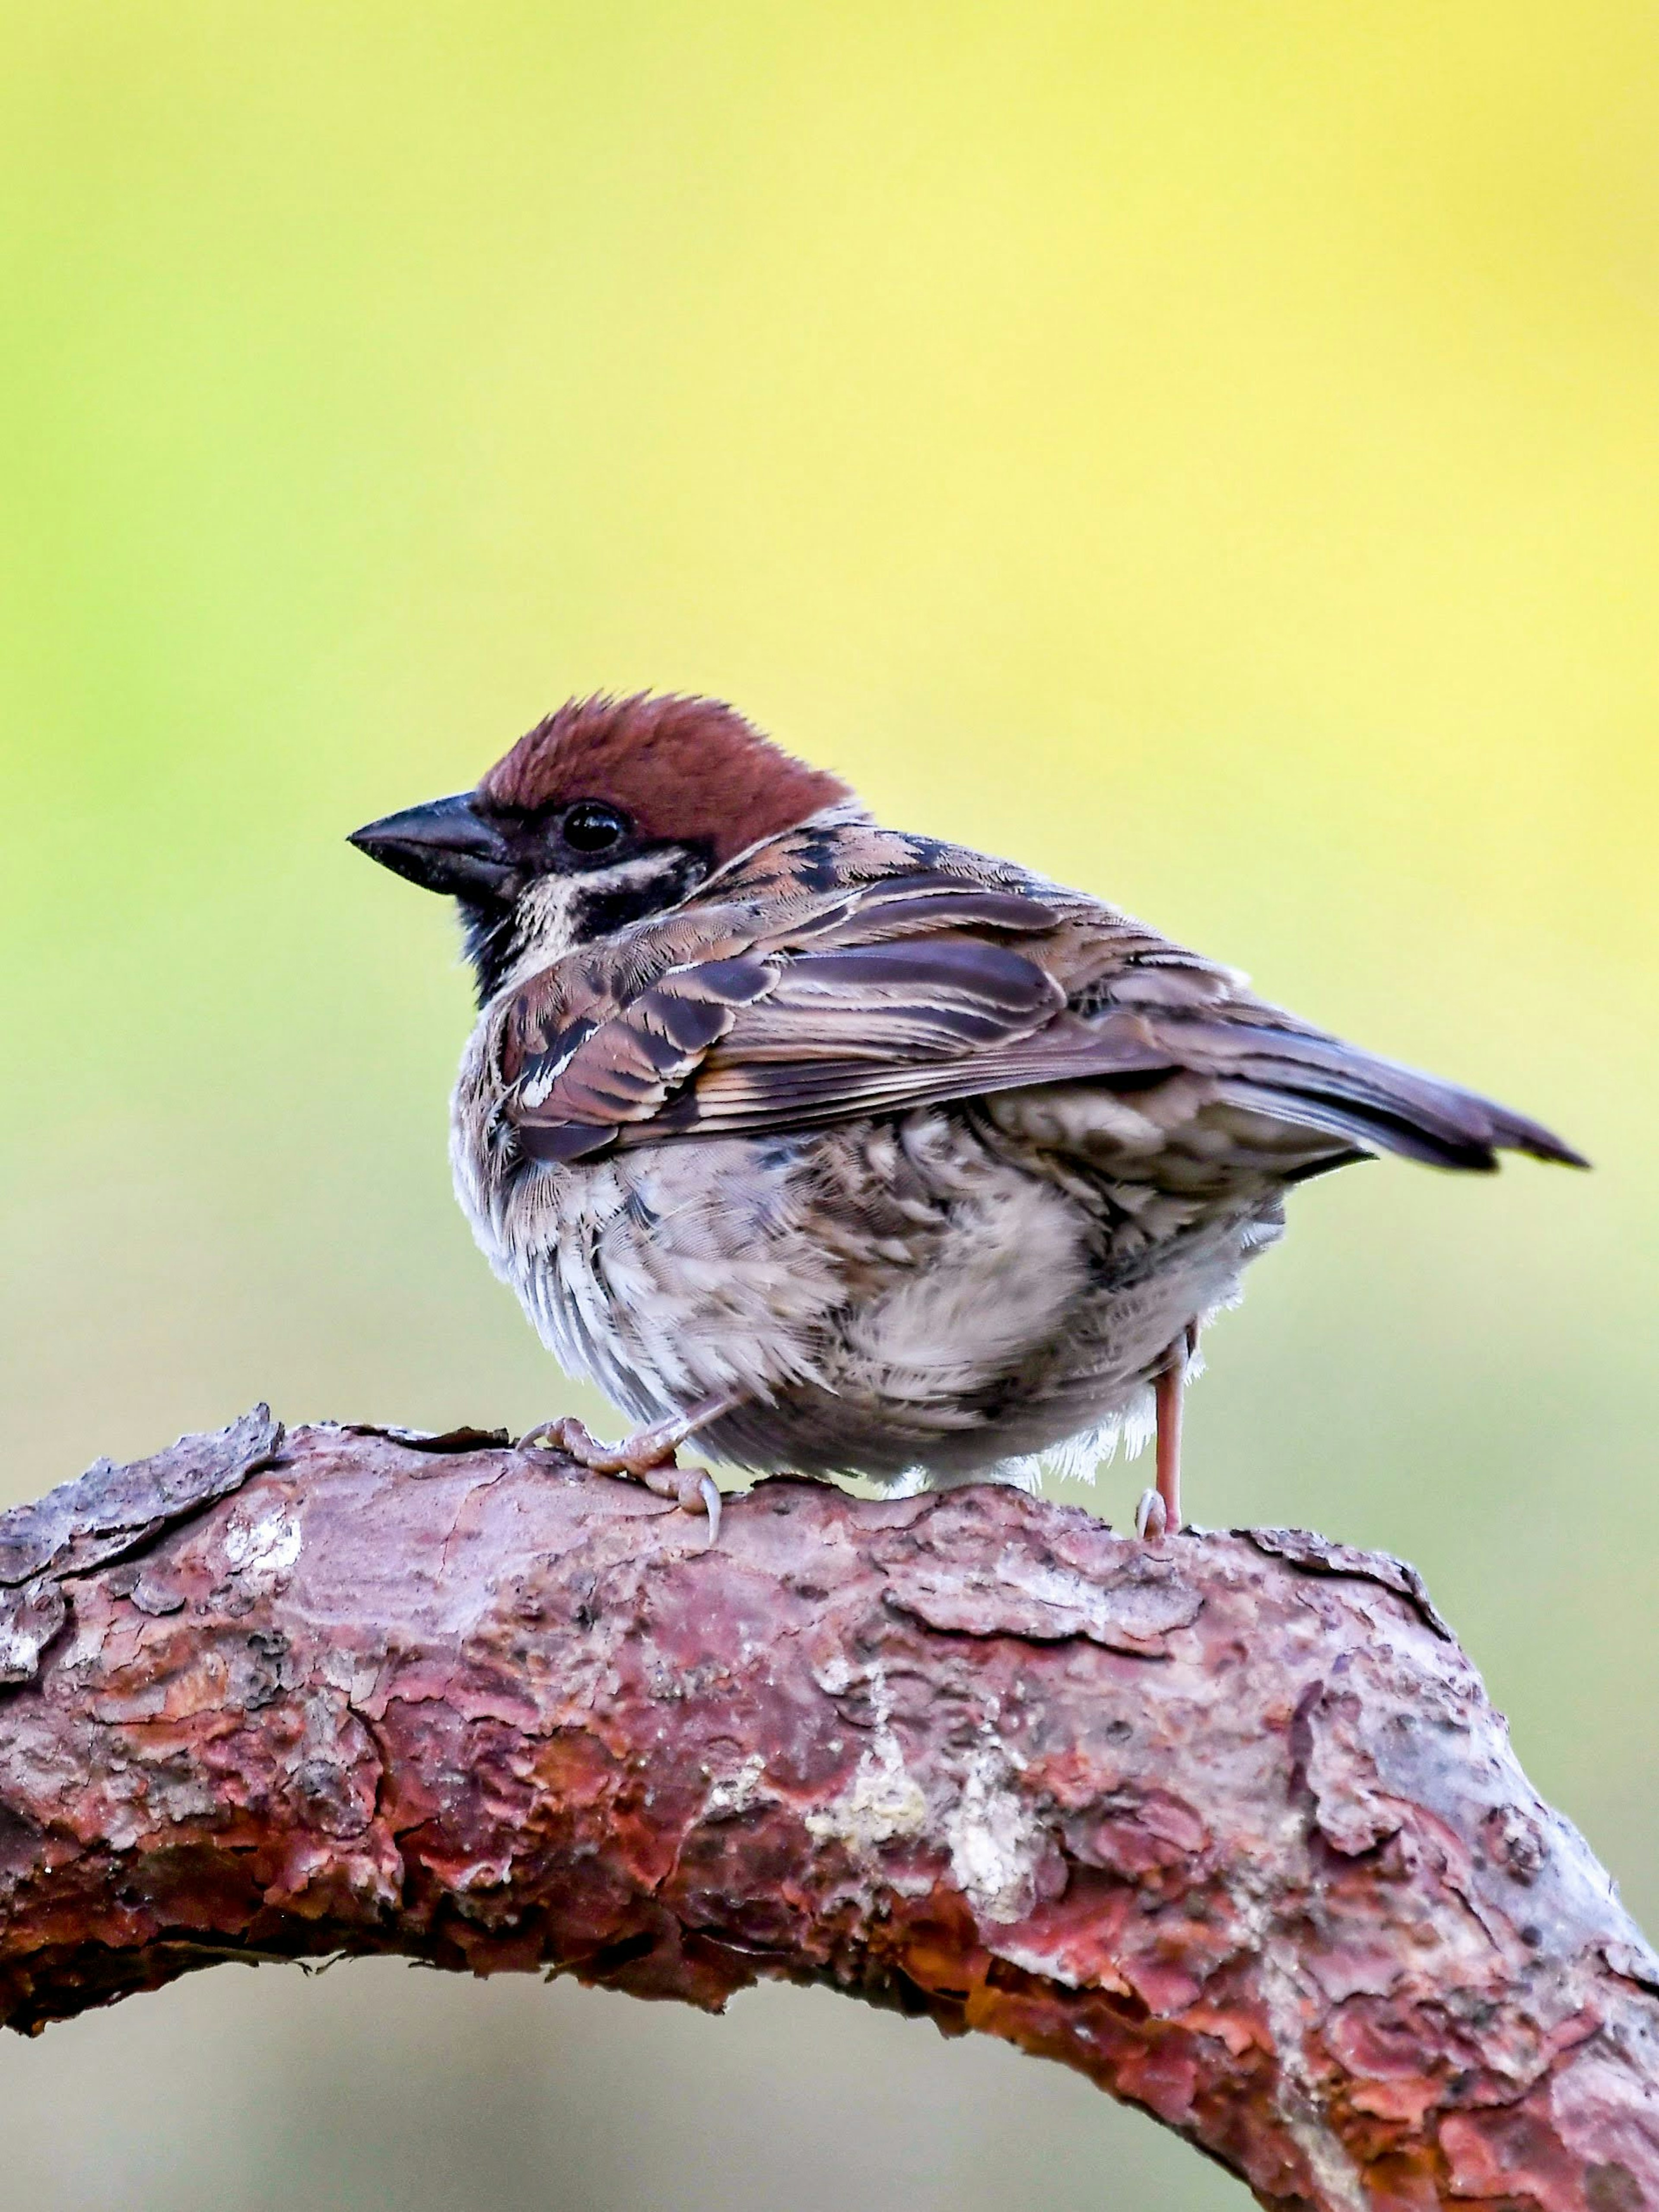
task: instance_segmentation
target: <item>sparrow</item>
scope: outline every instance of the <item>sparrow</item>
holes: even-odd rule
[[[693,1437],[715,1458],[750,1470],[856,1475],[903,1491],[996,1479],[1033,1486],[1042,1466],[1090,1474],[1117,1442],[1157,1437],[1156,1478],[1136,1516],[1152,1540],[1180,1529],[1180,1408],[1202,1327],[1238,1297],[1244,1267],[1281,1237],[1288,1189],[1358,1158],[1389,1152],[1449,1170],[1490,1171],[1505,1149],[1578,1166],[1582,1157],[1542,1126],[1451,1084],[1369,1054],[1254,995],[1241,973],[1198,956],[1099,899],[939,837],[882,827],[841,779],[787,754],[725,702],[680,695],[574,699],[532,728],[471,791],[386,816],[350,841],[397,875],[456,900],[479,1007],[453,1099],[451,1156],[457,1194],[484,1253],[563,1367],[592,1381],[641,1426],[613,1446],[566,1418],[525,1441],[634,1478],[719,1523],[720,1494],[705,1470],[679,1468],[678,1449]]]

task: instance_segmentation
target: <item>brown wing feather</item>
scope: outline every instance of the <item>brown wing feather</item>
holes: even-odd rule
[[[568,962],[526,987],[507,1012],[502,1060],[512,1115],[532,1156],[563,1160],[588,1155],[615,1141],[651,1141],[702,1127],[704,1089],[723,1128],[781,1127],[804,1109],[812,1120],[879,1109],[889,1090],[900,1104],[932,1095],[944,1067],[954,1063],[951,1096],[981,1087],[967,1064],[1003,1043],[1032,1037],[1065,1008],[1066,989],[1042,965],[1000,939],[1048,939],[1060,916],[1035,895],[921,870],[821,897],[775,927],[776,901],[759,898],[748,911],[737,901],[706,911],[704,958],[682,941],[671,949],[690,957],[629,991],[624,963],[611,992]],[[758,1088],[740,1104],[741,1072],[753,1069]]]
[[[885,863],[885,872],[848,888],[845,871],[823,870],[823,890],[805,896],[784,840],[726,878],[725,898],[645,928],[603,974],[569,961],[529,984],[508,1012],[502,1058],[510,1113],[532,1157],[571,1161],[615,1145],[796,1128],[1032,1085],[1195,1073],[1212,1082],[1214,1098],[1328,1135],[1333,1158],[1388,1149],[1450,1167],[1492,1167],[1497,1147],[1577,1160],[1547,1130],[1458,1088],[1366,1054],[1252,997],[1234,976],[1091,901],[1024,878],[1009,866],[942,848],[946,864],[905,867],[920,842],[856,824],[846,855]]]

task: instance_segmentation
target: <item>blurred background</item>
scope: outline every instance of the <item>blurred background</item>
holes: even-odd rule
[[[512,1424],[599,1404],[564,1385],[475,1252],[447,1187],[446,1092],[471,1014],[447,911],[349,853],[343,833],[374,814],[460,787],[570,692],[650,685],[713,690],[855,782],[884,817],[1006,851],[1142,913],[1309,1015],[1534,1111],[1594,1156],[1592,1178],[1522,1165],[1488,1182],[1379,1165],[1304,1191],[1193,1398],[1188,1486],[1201,1521],[1300,1522],[1415,1559],[1485,1672],[1536,1783],[1586,1829],[1650,1927],[1659,1919],[1656,1031],[1659,765],[1659,15],[1638,4],[909,4],[432,0],[18,0],[0,21],[0,1340],[9,1499],[270,1400],[283,1416]],[[1224,2208],[1244,2193],[1143,2120],[1052,2069],[816,1996],[763,1991],[718,2022],[578,1990],[343,1965],[323,1978],[228,1969],[0,2051],[1,2198],[72,2212],[833,2207],[976,2212],[1042,2191],[1048,2212],[1113,2203]],[[1122,1526],[1143,1476],[1118,1467],[1092,1496]]]

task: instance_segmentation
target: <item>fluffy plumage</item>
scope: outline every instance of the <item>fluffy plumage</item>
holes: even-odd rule
[[[1391,1151],[1447,1168],[1489,1170],[1504,1148],[1570,1163],[1577,1156],[1541,1126],[1462,1089],[1364,1053],[1253,996],[1241,979],[1103,904],[1000,860],[874,823],[841,782],[780,752],[728,708],[696,700],[574,702],[532,731],[441,824],[441,838],[469,837],[467,904],[483,1001],[454,1098],[453,1157],[458,1190],[482,1245],[557,1356],[644,1422],[718,1404],[705,1437],[714,1454],[751,1467],[945,1481],[1026,1469],[1033,1455],[1103,1450],[1123,1423],[1143,1426],[1152,1382],[1206,1315],[1236,1297],[1244,1263],[1279,1234],[1287,1188],[1366,1153]],[[422,881],[444,867],[410,845],[418,810],[358,834],[376,856]]]

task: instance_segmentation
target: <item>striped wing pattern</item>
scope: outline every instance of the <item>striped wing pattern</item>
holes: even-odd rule
[[[1203,1076],[1213,1099],[1325,1134],[1334,1159],[1386,1149],[1450,1167],[1491,1168],[1498,1147],[1577,1159],[1550,1132],[1471,1093],[1362,1052],[1252,997],[1237,978],[1100,904],[975,854],[854,823],[836,833],[816,824],[762,849],[674,914],[644,924],[597,957],[574,954],[526,984],[507,1010],[501,1056],[509,1114],[529,1157],[558,1163],[592,1157],[616,1145],[793,1129],[1065,1080],[1144,1084],[1182,1073]],[[826,865],[825,838],[839,834],[845,848]]]

